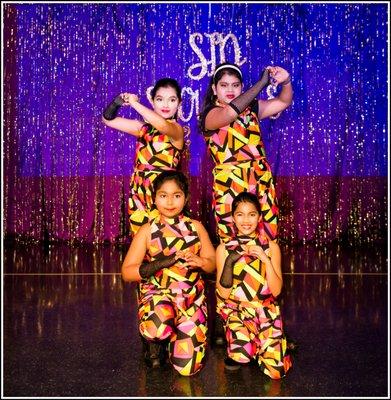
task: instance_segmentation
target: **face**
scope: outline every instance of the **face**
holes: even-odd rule
[[[186,202],[186,198],[184,193],[174,180],[168,180],[163,183],[163,185],[156,191],[155,204],[161,215],[165,217],[170,218],[174,217],[180,214],[184,207]]]
[[[179,100],[177,95],[175,89],[171,87],[160,87],[157,91],[155,96],[153,100],[153,105],[154,111],[164,118],[166,119],[170,118],[174,116],[178,109],[179,104]]]
[[[217,83],[216,85],[212,85],[213,92],[217,97],[220,103],[226,104],[230,102],[241,94],[243,85],[238,78],[234,75],[230,75],[225,73],[222,77]]]
[[[240,202],[237,207],[233,215],[233,220],[235,224],[240,235],[249,235],[255,232],[257,228],[258,224],[260,220],[260,216],[256,208],[252,203],[248,202]]]

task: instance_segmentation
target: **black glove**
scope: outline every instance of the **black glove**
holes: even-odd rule
[[[264,87],[268,85],[269,81],[269,72],[266,68],[262,74],[261,79],[257,82],[249,89],[233,100],[228,104],[233,108],[238,115],[246,109],[246,108],[253,100]]]
[[[173,254],[169,256],[164,256],[154,261],[147,263],[143,263],[139,268],[139,273],[142,278],[148,278],[155,274],[155,273],[161,269],[166,268],[171,266],[176,262],[175,255],[176,254]]]
[[[220,285],[225,288],[231,288],[233,284],[233,269],[236,262],[241,258],[242,254],[240,254],[235,251],[235,252],[230,253],[227,257],[225,261],[222,273],[220,279]]]
[[[117,115],[119,109],[122,105],[125,102],[119,94],[106,108],[103,113],[104,118],[107,120],[113,120]]]

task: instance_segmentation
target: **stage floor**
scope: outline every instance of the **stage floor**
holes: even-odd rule
[[[205,367],[194,377],[182,377],[169,366],[151,371],[143,362],[141,343],[137,332],[135,284],[123,283],[119,272],[126,248],[109,244],[105,246],[53,244],[45,246],[4,241],[3,257],[3,397],[237,397],[241,398],[270,396],[285,397],[389,397],[388,360],[388,271],[386,246],[353,249],[339,245],[283,247],[284,286],[281,303],[286,332],[299,345],[292,369],[283,380],[273,381],[263,375],[256,366],[244,366],[239,371],[231,372],[224,369],[224,348],[209,344]],[[213,322],[213,275],[208,280],[208,296],[210,303],[211,326]]]

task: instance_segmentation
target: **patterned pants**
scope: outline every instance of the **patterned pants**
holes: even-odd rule
[[[247,363],[252,359],[256,359],[262,371],[272,379],[279,379],[285,376],[292,364],[291,356],[287,354],[287,342],[282,329],[282,322],[278,305],[271,304],[267,307],[263,307],[255,308],[245,307],[235,310],[220,303],[218,306],[218,311],[222,317],[225,323],[228,356],[238,362],[243,363]]]
[[[262,226],[259,228],[272,240],[276,239],[277,235],[278,213],[278,208],[273,179],[269,164],[267,162],[265,158],[261,160],[244,162],[236,164],[222,164],[215,167],[213,171],[214,178],[213,191],[213,209],[214,207],[218,235],[223,242],[230,240],[234,235],[234,228],[231,213],[233,200],[235,196],[244,191],[250,192],[257,195],[261,206],[262,216]]]
[[[160,340],[169,339],[169,358],[174,367],[181,375],[188,376],[195,374],[202,368],[202,362],[205,355],[207,327],[206,323],[207,319],[207,311],[204,302],[200,306],[194,303],[189,307],[183,308],[186,304],[187,300],[180,295],[173,295],[169,293],[156,294],[156,293],[142,298],[139,307],[139,330],[142,336],[148,340]]]

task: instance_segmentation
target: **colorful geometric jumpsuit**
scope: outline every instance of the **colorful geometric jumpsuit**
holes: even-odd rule
[[[287,341],[283,332],[283,325],[279,305],[269,289],[266,279],[266,273],[265,264],[255,257],[245,254],[234,264],[232,289],[228,299],[224,299],[216,289],[217,311],[225,322],[228,356],[238,362],[246,363],[253,359],[257,360],[259,365],[264,373],[273,379],[278,379],[283,377],[292,365],[291,357],[287,352]],[[261,246],[270,258],[270,250],[268,244],[262,244],[258,237],[244,237],[233,240],[226,244],[226,255],[238,248],[242,244]]]
[[[205,301],[204,284],[200,271],[181,267],[179,259],[172,267],[160,269],[156,274],[140,283],[139,308],[139,331],[146,340],[162,340],[169,339],[168,351],[171,362],[176,370],[182,375],[192,375],[200,370],[205,353],[207,329],[207,309]],[[151,240],[147,251],[150,261],[175,253],[179,250],[190,249],[193,253],[198,254],[201,247],[200,240],[193,222],[190,218],[182,215],[174,218],[163,218],[159,216],[150,222],[151,228]]]
[[[152,194],[152,183],[161,172],[165,170],[176,170],[180,160],[181,150],[177,149],[171,142],[169,136],[162,134],[151,125],[146,123],[141,128],[137,142],[134,171],[131,179],[130,188],[130,195],[128,203],[128,211],[130,228],[130,232],[133,237],[136,234],[140,227],[158,214],[156,208],[153,207]]]
[[[273,241],[277,236],[278,210],[273,179],[270,166],[266,159],[265,150],[260,131],[258,116],[258,103],[254,102],[252,107],[248,107],[229,125],[213,131],[204,131],[205,138],[215,166],[213,170],[214,183],[213,188],[213,203],[218,235],[222,241],[226,242],[235,236],[231,215],[231,204],[236,195],[244,191],[252,192],[258,196],[261,206],[263,223],[260,227],[260,231],[264,231],[269,238]],[[219,106],[215,105],[206,109],[203,115],[203,121],[211,109]]]

